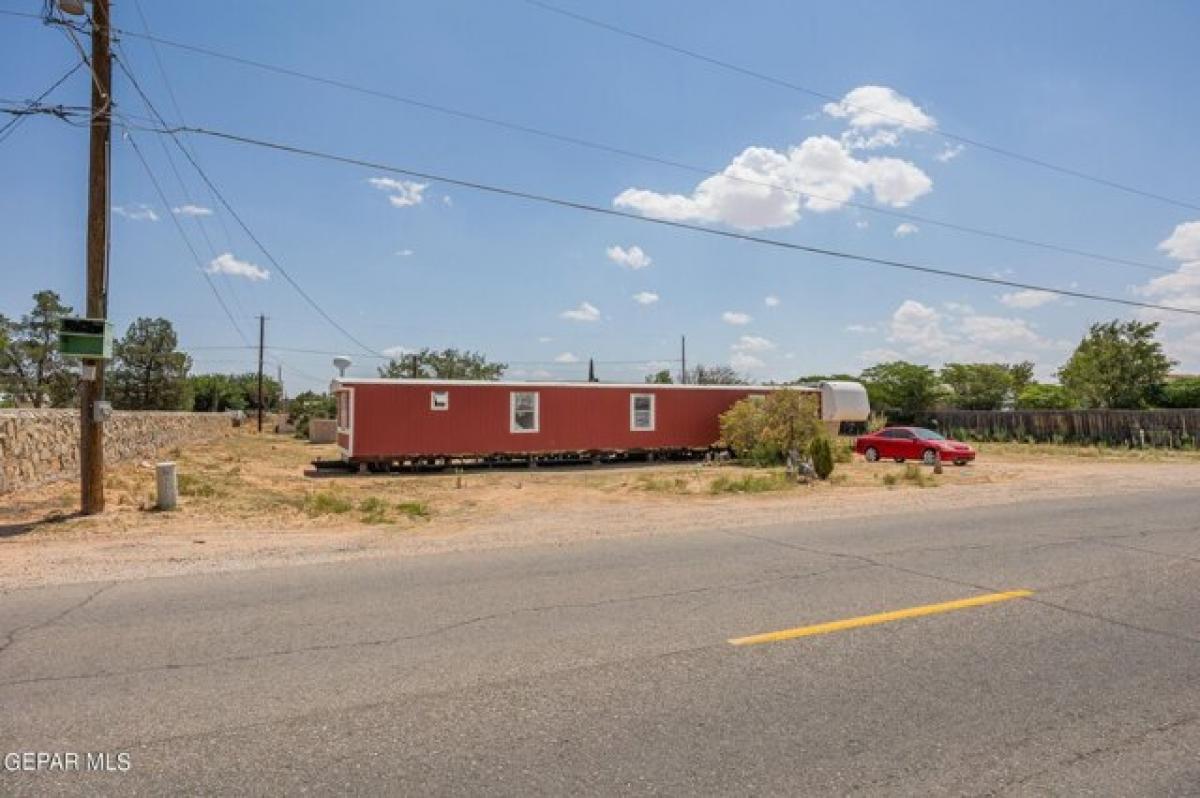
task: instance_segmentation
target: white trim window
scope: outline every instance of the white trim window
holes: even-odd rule
[[[537,433],[540,428],[540,405],[538,392],[532,392],[512,391],[510,395],[510,433]]]
[[[630,395],[630,431],[654,431],[656,419],[656,399],[654,394],[636,393]]]
[[[430,398],[430,409],[433,411],[448,411],[449,407],[449,392],[444,390],[438,391],[439,390],[431,391]]]

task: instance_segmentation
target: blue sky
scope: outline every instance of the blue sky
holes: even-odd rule
[[[1200,205],[1200,104],[1187,100],[1200,68],[1200,6],[1190,2],[928,3],[557,3],[604,20],[846,99],[842,106],[690,60],[520,2],[181,3],[140,0],[153,34],[344,81],[735,175],[705,181],[705,175],[582,148],[163,47],[158,52],[188,123],[459,177],[790,241],[1023,281],[1200,309],[1200,212],[1114,190],[947,140],[946,131]],[[760,380],[859,369],[881,358],[902,357],[935,365],[947,360],[1034,359],[1045,376],[1061,363],[1090,322],[1154,313],[916,275],[545,206],[387,174],[194,137],[189,140],[214,182],[289,273],[352,333],[378,351],[457,345],[510,362],[513,378],[581,378],[590,355],[604,380],[640,379],[656,361],[675,358],[684,333],[690,362],[731,363]],[[125,139],[114,140],[111,316],[120,330],[141,314],[172,318],[199,371],[249,370],[255,361],[212,296],[199,270],[207,269],[250,341],[259,311],[268,315],[268,342],[277,347],[345,352],[356,361],[352,373],[372,374],[376,363],[311,311],[175,153],[186,195],[153,133],[133,133],[170,200],[164,207]],[[50,287],[82,304],[87,133],[50,118],[29,118],[0,148],[0,313],[20,314],[35,290]],[[0,15],[0,98],[34,97],[73,64],[73,51],[62,31]],[[919,223],[905,236],[900,220],[813,194],[1093,251],[1156,266],[1160,273],[987,239]],[[332,372],[329,355],[272,350],[291,391],[320,387]],[[130,67],[165,115],[176,115],[149,44],[129,37],[123,43]],[[1200,322],[1162,314],[1166,347],[1186,371],[1200,371]],[[88,83],[81,71],[50,98],[65,104],[86,104]],[[115,90],[120,111],[146,113],[119,71]],[[212,215],[176,214],[198,252],[198,268],[170,219],[189,203]],[[141,31],[135,4],[117,3],[115,25]],[[42,3],[1,0],[3,9],[37,12]]]

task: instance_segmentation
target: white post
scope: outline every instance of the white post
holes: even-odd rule
[[[178,487],[176,466],[175,462],[164,462],[156,464],[157,510],[167,511],[176,509],[178,501]]]

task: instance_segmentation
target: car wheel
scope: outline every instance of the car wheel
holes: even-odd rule
[[[903,463],[905,462],[905,458],[901,458],[897,457],[899,458],[893,458],[895,463]]]
[[[968,461],[964,460],[954,460],[954,465],[961,467],[966,465]]]
[[[938,453],[933,449],[926,449],[922,456],[922,462],[927,465],[936,465],[938,461]]]
[[[867,447],[864,452],[864,456],[867,462],[877,462],[879,458],[879,452],[873,447]]]

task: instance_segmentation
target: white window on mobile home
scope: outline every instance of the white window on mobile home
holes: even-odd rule
[[[539,413],[539,394],[535,392],[510,392],[510,431],[514,433],[534,433],[539,431],[540,422]]]
[[[655,427],[655,396],[651,394],[631,394],[630,399],[630,431],[653,431]]]
[[[436,411],[445,411],[449,409],[449,395],[448,391],[431,391],[430,409]]]

